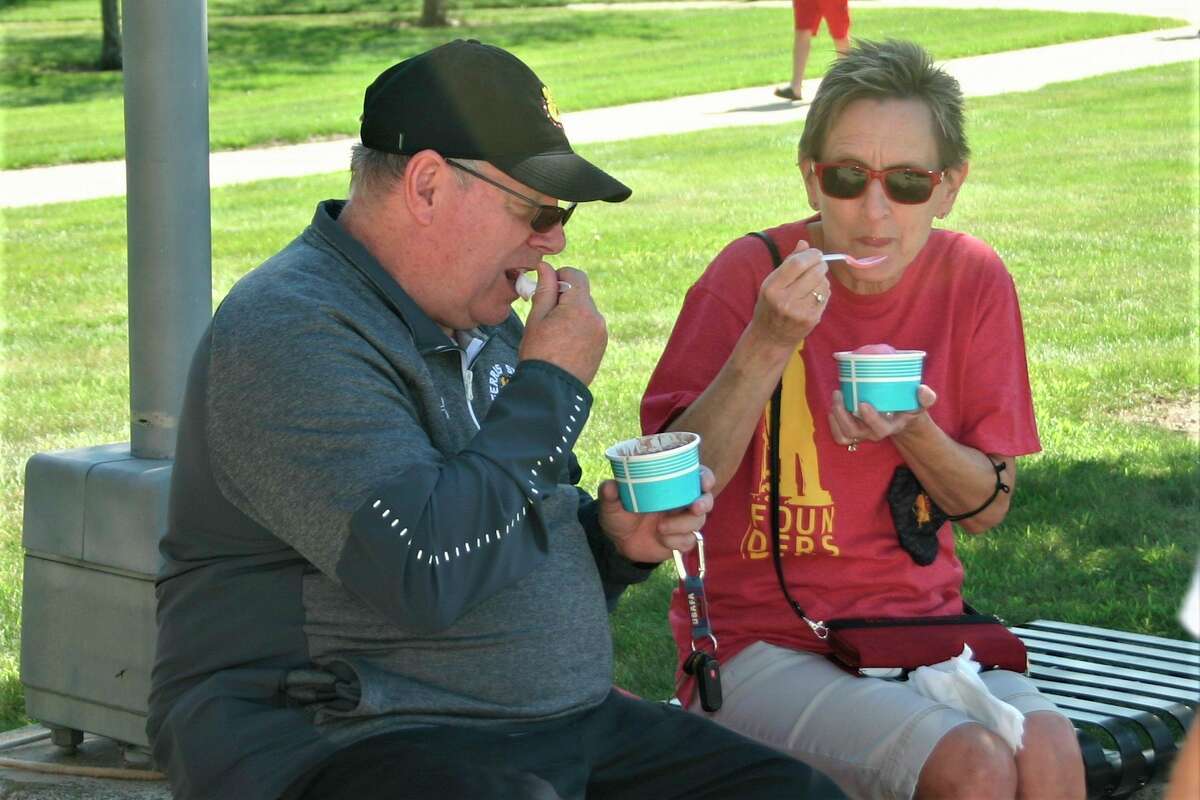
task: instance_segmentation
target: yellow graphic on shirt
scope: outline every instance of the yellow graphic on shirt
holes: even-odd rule
[[[820,466],[815,438],[815,423],[807,398],[807,379],[801,345],[790,359],[783,375],[781,399],[779,510],[781,555],[801,556],[817,553],[833,556],[841,555],[835,539],[835,508],[830,494],[821,481]],[[771,537],[770,519],[769,405],[758,438],[752,445],[757,457],[757,489],[750,498],[750,523],[740,545],[741,557],[753,560],[769,558]]]

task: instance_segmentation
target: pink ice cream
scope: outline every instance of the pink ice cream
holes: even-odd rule
[[[860,347],[851,352],[857,354],[896,354],[898,351],[889,344],[880,343],[878,344],[869,344]]]

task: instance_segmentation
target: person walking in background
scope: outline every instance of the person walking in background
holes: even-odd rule
[[[793,54],[793,70],[790,84],[774,90],[776,96],[792,101],[800,101],[802,97],[802,83],[811,48],[812,39],[817,33],[823,17],[839,56],[844,56],[849,48],[850,19],[847,0],[792,0],[795,32]]]

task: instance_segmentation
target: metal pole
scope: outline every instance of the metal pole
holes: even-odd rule
[[[193,351],[211,316],[211,241],[209,163],[207,32],[205,0],[123,0],[128,253],[131,428],[131,453],[137,458],[172,458],[184,388]]]

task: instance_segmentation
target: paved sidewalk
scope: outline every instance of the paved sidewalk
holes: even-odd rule
[[[957,77],[968,97],[1037,89],[1051,83],[1175,62],[1200,60],[1200,43],[1195,26],[991,54],[948,61],[944,65]],[[772,95],[773,84],[564,114],[564,124],[572,143],[582,144],[702,130],[721,126],[797,123],[805,117],[808,105],[783,102]],[[0,171],[0,207],[19,207],[123,195],[125,191],[125,161],[114,161]],[[210,156],[210,182],[213,187],[280,177],[291,177],[347,170],[354,137],[286,146],[217,152]],[[963,0],[875,0],[870,5],[974,5]],[[993,0],[979,6],[1073,5],[1065,0]],[[805,82],[804,95],[812,98],[820,81],[816,79]],[[1087,0],[1089,6],[1109,0]]]
[[[1182,19],[1193,25],[1200,25],[1200,6],[1192,0],[1145,0],[1132,4],[1127,0],[850,0],[851,14],[860,9],[899,7],[916,7],[985,8],[1005,10],[1031,10],[1081,12],[1103,12],[1167,17]],[[687,8],[791,8],[791,0],[664,0],[651,2],[608,3],[594,2],[572,3],[567,7],[578,10],[643,10],[652,11]]]

